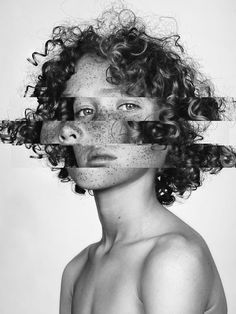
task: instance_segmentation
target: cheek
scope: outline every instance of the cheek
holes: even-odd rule
[[[78,184],[81,188],[94,190],[107,188],[132,181],[139,178],[141,176],[147,171],[147,169],[141,168],[67,168],[68,172],[70,176],[76,184]]]
[[[165,165],[165,161],[167,153],[167,149],[163,150],[163,146],[155,145],[131,145],[127,144],[123,145],[118,144],[116,145],[100,145],[101,148],[107,149],[113,153],[117,158],[116,160],[113,160],[110,166],[116,168],[120,167],[121,168],[131,169],[134,168],[161,168]],[[74,148],[75,157],[78,165],[87,169],[87,150],[90,146],[84,147],[80,145],[76,145]],[[105,171],[105,168],[100,168],[100,172]],[[111,168],[106,168],[107,171],[113,169]],[[93,170],[97,170],[98,169],[90,168]],[[109,167],[109,165],[106,166]]]
[[[90,145],[99,145],[116,144],[133,143],[134,139],[137,135],[137,132],[132,131],[127,121],[121,120],[116,120],[112,120],[104,121],[92,121],[86,124],[86,128],[84,135],[85,141],[81,144]]]
[[[113,147],[113,151],[118,158],[113,164],[116,166],[127,168],[131,167],[142,168],[160,168],[164,166],[167,152],[168,151],[163,149],[163,146],[155,145],[118,145]]]

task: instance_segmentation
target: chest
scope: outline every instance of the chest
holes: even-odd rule
[[[143,313],[142,307],[142,303],[138,297],[138,292],[139,278],[142,265],[141,265],[140,261],[134,261],[121,259],[117,260],[111,259],[111,260],[99,263],[93,263],[89,262],[85,265],[83,270],[78,277],[75,283],[74,287],[72,303],[72,314],[102,314],[106,313],[113,314],[139,314]]]

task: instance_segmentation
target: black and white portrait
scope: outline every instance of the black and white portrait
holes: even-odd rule
[[[0,179],[0,240],[1,246],[0,269],[0,314],[36,314],[49,313],[72,314],[223,314],[236,312],[235,268],[236,256],[234,248],[235,229],[236,135],[236,61],[235,21],[236,5],[232,0],[202,1],[116,1],[74,0],[33,2],[23,0],[19,2],[4,1],[0,4],[1,28],[0,68],[1,73],[0,136],[1,174]]]

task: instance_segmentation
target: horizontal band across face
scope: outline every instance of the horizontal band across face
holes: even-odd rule
[[[75,120],[79,110],[87,107],[95,109],[95,111],[102,111],[103,108],[109,109],[109,115],[107,112],[107,116],[111,116],[118,119],[122,117],[127,120],[133,120],[137,121],[148,120],[152,120],[150,117],[150,113],[154,114],[158,116],[160,110],[171,109],[175,115],[174,119],[198,120],[199,121],[209,120],[213,121],[224,120],[236,120],[236,101],[234,98],[226,97],[187,97],[183,99],[167,99],[155,97],[131,97],[126,95],[122,95],[118,97],[86,97],[63,95],[64,96],[52,97],[32,97],[18,98],[14,100],[14,110],[17,110],[16,105],[22,109],[27,108],[34,108],[33,112],[40,103],[41,110],[43,107],[43,114],[40,118],[45,118],[50,116],[53,110],[55,114],[53,120],[61,120],[61,114],[63,111],[63,120]],[[138,114],[138,111],[127,110],[123,111],[125,103],[138,106],[142,114]],[[104,120],[104,111],[101,115],[97,114],[96,117],[97,120]],[[153,104],[151,112],[148,108],[150,108],[150,104]],[[221,117],[217,116],[222,111]],[[41,114],[40,109],[37,113]]]
[[[18,120],[14,121],[4,120],[0,122],[0,139],[3,143],[30,144],[58,144],[67,146],[79,144],[84,145],[131,144],[136,145],[152,143],[167,144],[173,144],[177,136],[191,126],[195,133],[203,137],[201,140],[197,138],[195,140],[196,143],[207,143],[225,145],[236,145],[236,121],[187,121],[177,122],[180,124],[175,124],[171,121],[161,123],[157,121],[130,121],[122,120],[90,121],[86,122],[74,121],[36,121]],[[168,139],[164,142],[164,137]]]
[[[39,167],[68,168],[95,168],[99,167],[108,168],[160,168],[166,169],[191,168],[212,169],[231,168],[236,166],[236,150],[229,146],[202,144],[176,146],[142,145],[138,146],[126,145],[114,145],[88,146],[77,145],[70,147],[65,147],[58,145],[39,145],[35,144],[26,146],[28,148],[32,148],[35,154],[31,150],[30,155],[34,160],[28,160],[29,152],[25,152],[24,147],[20,146],[11,146],[13,167]],[[21,157],[24,152],[24,158]],[[39,158],[44,160],[38,161]]]
[[[173,121],[138,121],[116,120],[94,121],[32,121],[25,120],[7,121],[1,121],[0,137],[2,142],[21,145],[26,143],[26,147],[32,148],[38,157],[48,157],[53,167],[70,167],[91,168],[95,167],[148,168],[172,168],[185,166],[187,167],[212,168],[235,167],[235,154],[229,147],[212,144],[236,145],[235,122],[225,121],[210,122],[206,121],[188,121],[182,120],[177,123]],[[210,145],[206,144],[207,138],[201,139],[202,133],[207,134]]]

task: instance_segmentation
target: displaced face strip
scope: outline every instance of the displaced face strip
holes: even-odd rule
[[[156,168],[163,169],[169,168],[173,169],[180,168],[207,168],[208,170],[213,169],[236,167],[236,154],[232,152],[231,147],[216,145],[200,144],[177,146],[162,146],[154,144],[141,145],[115,144],[95,146],[89,145],[74,145],[69,151],[69,147],[65,147],[58,145],[40,145],[34,144],[27,147],[33,147],[39,156],[30,156],[36,159],[42,157],[48,157],[45,153],[45,146],[51,151],[54,147],[64,153],[56,164],[50,166],[56,168],[130,168]],[[28,167],[28,163],[26,159],[24,165],[22,159],[17,158],[17,150],[19,147],[13,147],[12,148],[14,166],[21,167]],[[35,167],[49,166],[45,158],[43,163],[36,162]],[[212,153],[217,157],[213,159],[208,158]],[[188,152],[194,152],[195,156],[190,157]],[[186,160],[184,167],[183,160]],[[201,154],[202,158],[198,159]],[[228,152],[226,155],[226,149]],[[71,163],[72,158],[73,162]]]
[[[147,137],[143,140],[142,131],[144,124],[151,125],[152,123],[156,125],[156,138],[161,139],[163,133],[168,131],[173,133],[173,138],[177,130],[171,129],[171,125],[167,125],[160,124],[156,121],[127,121],[123,120],[89,121],[43,121],[31,122],[19,120],[15,121],[4,120],[0,122],[0,142],[4,143],[19,144],[59,144],[64,146],[77,144],[86,145],[121,144],[129,144],[138,145],[152,143],[158,143],[158,140],[154,141]],[[203,140],[197,140],[196,143],[205,143],[223,145],[236,145],[236,123],[233,121],[188,121],[194,128],[197,132],[203,136]],[[11,140],[11,136],[8,131],[9,127],[22,132],[16,132],[16,138]],[[32,129],[35,135],[32,138]],[[171,141],[166,144],[173,144]]]
[[[37,108],[37,103],[45,104],[45,108],[47,111],[47,104],[50,103],[50,106],[53,102],[55,108],[58,107],[65,109],[65,108],[74,110],[80,120],[82,116],[77,114],[80,109],[84,109],[86,105],[94,110],[95,115],[88,117],[92,118],[96,117],[97,120],[105,120],[105,117],[115,119],[123,119],[136,121],[149,120],[157,120],[151,117],[152,115],[157,116],[159,115],[160,109],[168,109],[168,100],[155,97],[132,97],[128,95],[119,93],[114,93],[115,88],[110,88],[111,92],[102,93],[102,96],[90,96],[68,95],[64,94],[60,97],[56,99],[45,97],[35,97],[19,98],[14,101],[18,103],[22,110],[28,106],[30,108]],[[186,98],[176,105],[175,111],[179,117],[188,120],[206,121],[207,112],[213,107],[218,106],[225,110],[220,119],[212,117],[207,120],[216,121],[222,120],[231,121],[236,121],[236,101],[234,98],[224,97],[193,97],[191,98]],[[125,111],[125,105],[130,103],[137,106],[132,108],[129,106]],[[73,115],[73,119],[63,118],[65,120],[76,120]],[[56,119],[61,120],[58,116]]]

